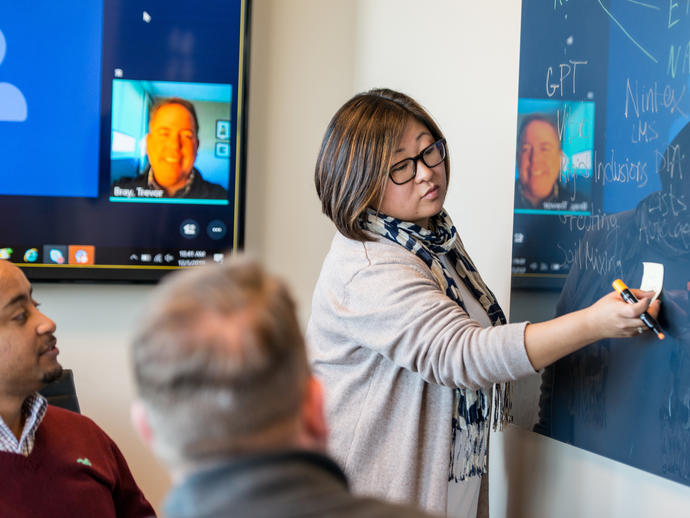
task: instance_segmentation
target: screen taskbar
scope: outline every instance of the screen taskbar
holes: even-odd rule
[[[165,249],[114,247],[99,247],[91,245],[49,244],[38,246],[0,247],[0,260],[7,260],[24,268],[71,268],[94,269],[167,270],[196,266],[213,262],[220,263],[224,262],[224,250],[200,248],[175,248]]]

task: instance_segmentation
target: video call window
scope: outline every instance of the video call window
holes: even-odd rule
[[[594,102],[559,101],[521,98],[518,102],[518,122],[515,185],[515,214],[566,214],[585,215],[591,212],[592,194],[594,127]]]
[[[69,1],[34,0],[30,2],[0,2],[0,141],[4,150],[0,181],[0,203],[13,222],[0,228],[0,258],[18,264],[32,280],[66,280],[152,282],[175,269],[222,261],[226,255],[244,247],[245,194],[246,104],[250,0],[225,0],[192,3],[182,0],[119,0]]]
[[[113,93],[111,138],[111,202],[180,203],[227,205],[230,167],[230,147],[227,142],[230,133],[232,85],[113,79]]]

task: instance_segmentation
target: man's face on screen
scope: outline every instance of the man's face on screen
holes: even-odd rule
[[[561,149],[556,131],[547,121],[535,120],[528,124],[523,133],[518,152],[518,172],[523,194],[532,204],[536,205],[551,194],[560,172],[561,158]]]
[[[193,117],[184,106],[177,104],[167,104],[158,109],[150,123],[149,132],[146,139],[148,157],[156,182],[170,194],[175,192],[184,187],[187,183],[196,158],[198,147],[198,140]]]

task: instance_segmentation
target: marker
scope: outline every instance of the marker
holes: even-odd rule
[[[617,279],[612,284],[615,290],[620,294],[624,301],[631,304],[636,304],[638,300],[621,279]],[[661,341],[665,338],[665,336],[655,319],[645,311],[639,317],[647,327],[651,329]]]

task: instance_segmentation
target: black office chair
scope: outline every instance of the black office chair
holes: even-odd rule
[[[49,404],[73,411],[80,414],[80,409],[77,396],[74,381],[72,369],[64,369],[62,374],[58,379],[44,387],[40,392],[47,400]]]

